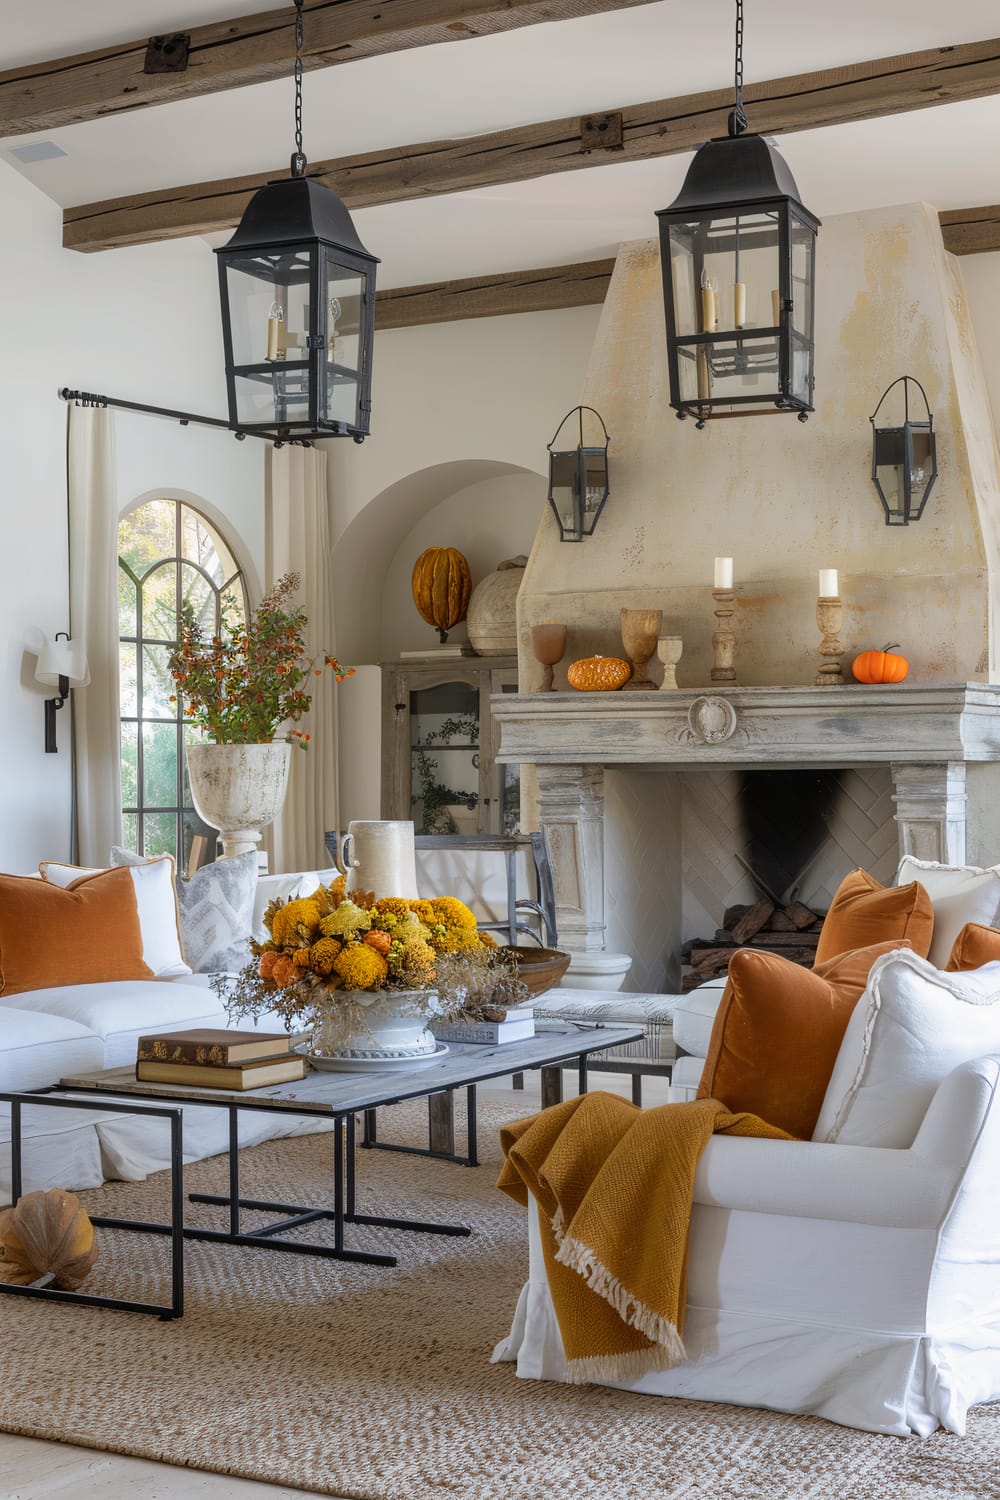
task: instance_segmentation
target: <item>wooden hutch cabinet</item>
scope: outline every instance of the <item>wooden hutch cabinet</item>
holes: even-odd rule
[[[517,691],[517,657],[467,657],[438,662],[426,659],[382,663],[382,746],[381,811],[384,818],[413,820],[416,834],[511,834],[519,821],[519,767],[496,764],[499,735],[491,717],[490,694]]]

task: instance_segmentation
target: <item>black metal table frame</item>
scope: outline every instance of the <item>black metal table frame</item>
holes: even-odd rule
[[[91,1215],[94,1226],[168,1235],[171,1239],[171,1296],[169,1304],[159,1304],[56,1288],[47,1284],[51,1278],[43,1277],[25,1286],[0,1282],[0,1293],[32,1297],[151,1314],[164,1321],[182,1317],[184,1305],[184,1274],[183,1243],[186,1232],[184,1225],[182,1111],[178,1105],[151,1106],[144,1104],[119,1103],[102,1099],[73,1099],[64,1097],[54,1088],[28,1092],[0,1092],[0,1101],[11,1105],[11,1198],[15,1205],[22,1195],[23,1175],[22,1109],[26,1106],[87,1110],[167,1119],[170,1126],[170,1167],[171,1222],[167,1224]]]
[[[333,1207],[311,1207],[242,1197],[240,1188],[238,1119],[241,1107],[326,1119],[325,1111],[290,1109],[287,1105],[247,1104],[238,1094],[231,1099],[191,1097],[190,1090],[174,1104],[112,1102],[132,1096],[109,1089],[84,1090],[80,1085],[53,1085],[33,1092],[0,1092],[0,1101],[11,1105],[12,1202],[22,1196],[22,1152],[21,1109],[27,1105],[83,1109],[169,1119],[171,1131],[171,1224],[92,1216],[94,1225],[172,1237],[172,1294],[169,1306],[30,1285],[26,1288],[0,1282],[0,1292],[35,1296],[153,1314],[165,1321],[183,1316],[183,1239],[204,1240],[383,1266],[397,1265],[396,1256],[348,1248],[343,1238],[346,1223],[467,1238],[472,1232],[470,1227],[358,1213],[356,1206],[356,1113],[369,1111],[363,1104],[332,1114],[334,1154]],[[229,1228],[217,1230],[184,1225],[182,1104],[228,1111],[228,1193],[222,1194],[190,1193],[189,1201],[221,1206],[229,1210]],[[570,1046],[565,1055],[534,1065],[543,1072],[543,1105],[556,1102],[561,1094],[561,1068],[576,1059],[580,1094],[587,1092],[587,1053]],[[431,1150],[371,1142],[386,1149],[413,1152],[468,1165],[476,1164],[475,1083],[465,1085],[470,1101],[466,1158]],[[278,1234],[321,1220],[334,1221],[334,1245],[275,1239]],[[239,1217],[243,1209],[286,1216],[253,1231],[244,1231]],[[424,1097],[424,1091],[414,1088],[383,1104]],[[500,1064],[476,1082],[501,1076],[510,1071]],[[426,1090],[426,1097],[456,1092],[452,1090]]]

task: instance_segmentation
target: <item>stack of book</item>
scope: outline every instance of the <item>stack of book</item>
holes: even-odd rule
[[[302,1038],[286,1034],[204,1028],[143,1036],[138,1041],[136,1075],[137,1081],[244,1091],[303,1078],[306,1070],[305,1058],[290,1048]]]
[[[474,1044],[495,1044],[523,1040],[533,1036],[535,1030],[533,1010],[530,1006],[508,1009],[503,1020],[461,1021],[444,1021],[432,1023],[431,1029],[435,1037],[442,1042]]]

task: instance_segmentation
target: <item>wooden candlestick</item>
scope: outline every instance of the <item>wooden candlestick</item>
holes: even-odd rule
[[[843,606],[840,596],[821,597],[817,601],[816,619],[822,638],[818,654],[827,659],[821,667],[815,680],[817,686],[842,685],[846,680],[842,672],[840,659],[845,651],[839,636],[843,621]]]
[[[712,682],[735,682],[736,678],[734,663],[736,639],[729,622],[734,612],[735,598],[735,591],[731,589],[713,589],[712,594],[717,606],[714,612],[718,624],[712,636],[714,664],[710,674]]]

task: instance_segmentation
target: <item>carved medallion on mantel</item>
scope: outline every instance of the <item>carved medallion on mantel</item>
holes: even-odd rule
[[[727,699],[716,696],[700,696],[692,703],[687,716],[687,731],[690,738],[705,744],[720,744],[732,738],[737,729],[738,717],[737,711]]]

